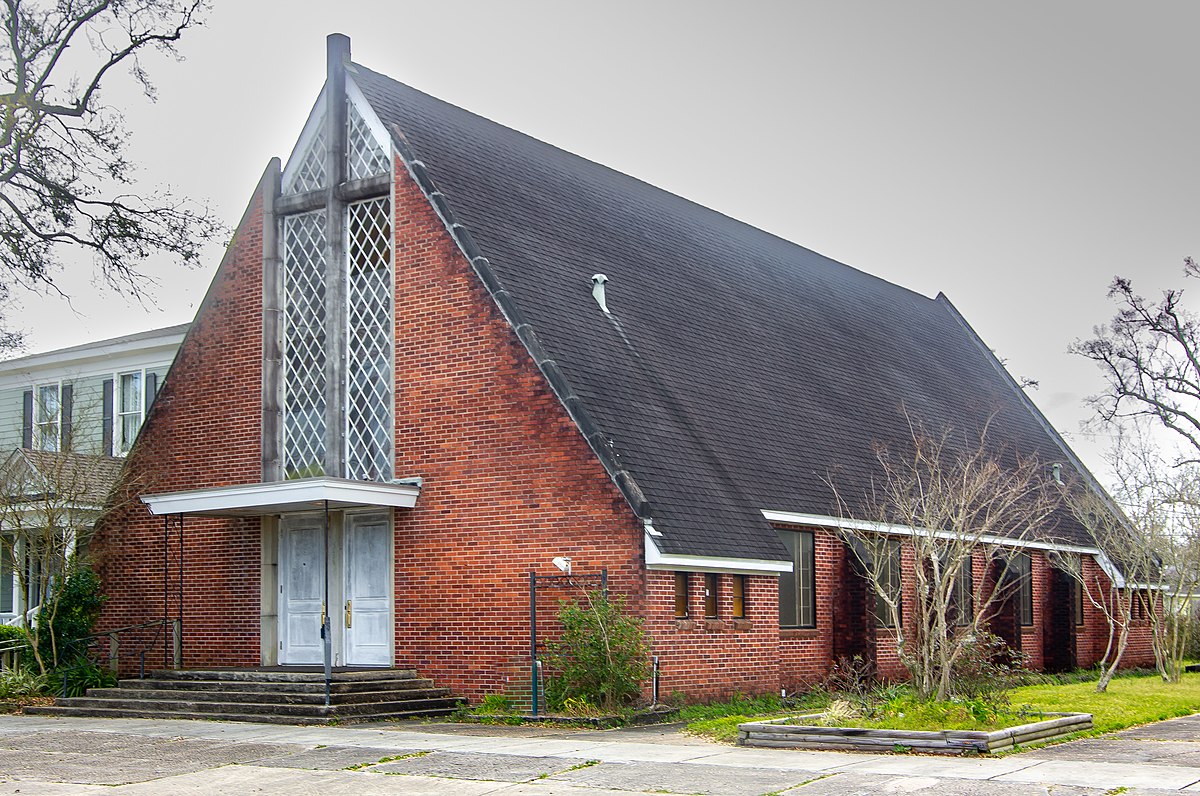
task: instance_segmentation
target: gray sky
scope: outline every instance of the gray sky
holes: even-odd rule
[[[849,264],[930,296],[944,291],[1015,374],[1042,382],[1032,397],[1094,467],[1100,446],[1079,434],[1083,398],[1101,387],[1095,368],[1064,349],[1113,313],[1105,291],[1114,274],[1128,275],[1147,294],[1178,283],[1183,256],[1200,255],[1197,49],[1200,3],[1190,2],[703,2],[473,2],[217,0],[207,26],[184,38],[182,63],[153,57],[146,61],[160,92],[156,105],[141,99],[126,80],[112,85],[106,98],[124,109],[144,179],[208,201],[233,226],[270,156],[286,158],[324,78],[324,35],[336,31],[351,35],[355,60],[463,107],[702,203]],[[63,277],[74,296],[74,315],[59,300],[26,298],[17,317],[36,351],[190,320],[219,259],[215,250],[202,271],[181,273],[154,263],[148,269],[162,281],[149,308],[92,290],[86,276]]]

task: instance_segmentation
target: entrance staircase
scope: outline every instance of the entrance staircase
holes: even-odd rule
[[[59,698],[53,706],[25,708],[26,713],[39,715],[198,719],[296,724],[342,723],[448,715],[456,710],[462,701],[410,670],[383,669],[334,672],[329,706],[325,706],[324,673],[273,669],[213,669],[209,670],[155,670],[144,679],[122,679],[116,688],[90,688],[85,697]]]

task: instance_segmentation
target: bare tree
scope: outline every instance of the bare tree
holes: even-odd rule
[[[895,641],[901,664],[908,670],[918,698],[946,700],[954,693],[955,667],[973,652],[979,638],[1014,587],[1019,551],[1026,539],[1045,533],[1059,504],[1059,493],[1036,459],[1011,456],[1002,464],[994,455],[996,446],[988,444],[986,430],[966,445],[953,445],[949,432],[933,437],[913,426],[911,450],[901,455],[882,449],[876,452],[884,474],[881,482],[861,501],[837,494],[843,520],[841,535],[858,555],[881,612],[880,620]],[[911,610],[906,612],[899,580],[899,549],[909,551],[902,577],[912,577]],[[974,562],[982,560],[989,577],[973,577]]]
[[[1128,646],[1133,620],[1133,608],[1139,593],[1137,589],[1129,587],[1125,576],[1138,572],[1147,573],[1155,569],[1155,558],[1134,527],[1106,496],[1086,488],[1081,491],[1067,492],[1066,501],[1072,513],[1093,539],[1104,565],[1097,568],[1086,566],[1081,555],[1062,555],[1051,558],[1051,563],[1072,578],[1088,604],[1104,618],[1108,632],[1106,648],[1098,664],[1101,674],[1095,688],[1097,692],[1105,692],[1120,666]]]
[[[1187,616],[1182,616],[1173,606],[1190,606],[1200,595],[1200,466],[1189,462],[1168,462],[1144,423],[1127,424],[1120,431],[1109,461],[1117,478],[1114,494],[1136,530],[1136,538],[1123,553],[1130,559],[1125,578],[1137,593],[1133,599],[1142,601],[1151,629],[1156,665],[1163,679],[1172,683],[1180,681],[1187,649]]]
[[[54,290],[64,247],[91,251],[97,274],[110,286],[139,296],[146,279],[138,270],[141,260],[154,253],[165,254],[187,265],[197,262],[203,247],[224,229],[208,210],[163,190],[140,192],[133,188],[134,165],[126,157],[127,134],[120,111],[102,102],[101,86],[119,66],[127,68],[151,100],[155,93],[141,58],[153,49],[171,55],[183,33],[200,22],[207,0],[3,0],[3,32],[7,46],[0,57],[0,181],[0,266],[8,275],[0,281],[3,291],[13,284]]]
[[[108,457],[18,449],[0,467],[0,549],[6,559],[13,562],[24,614],[20,626],[25,630],[36,665],[43,674],[57,665],[64,651],[58,649],[53,629],[58,618],[60,590],[58,586],[75,566],[87,566],[77,554],[87,543],[97,520],[101,514],[120,469],[120,461]]]
[[[1184,290],[1178,289],[1166,290],[1159,301],[1148,300],[1135,292],[1129,278],[1117,277],[1110,286],[1109,296],[1117,302],[1118,312],[1107,325],[1096,327],[1092,339],[1074,342],[1069,350],[1097,362],[1107,382],[1107,390],[1091,399],[1102,422],[1114,422],[1129,418],[1150,418],[1175,434],[1183,445],[1182,462],[1200,463],[1200,332],[1196,315],[1183,307]],[[1184,260],[1184,278],[1200,278],[1200,266],[1190,257]]]

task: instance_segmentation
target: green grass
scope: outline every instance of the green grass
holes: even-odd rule
[[[1094,734],[1112,732],[1129,727],[1200,712],[1200,678],[1199,674],[1184,674],[1180,684],[1164,684],[1156,673],[1115,677],[1104,694],[1095,693],[1095,680],[1023,686],[1010,693],[1012,708],[1044,712],[1089,712],[1094,716]],[[824,695],[815,695],[807,701],[785,708],[777,698],[769,697],[736,699],[730,702],[685,707],[681,713],[688,732],[715,740],[731,742],[736,740],[738,723],[820,711],[829,699]],[[985,724],[975,723],[961,712],[951,716],[958,707],[934,705],[898,710],[905,715],[870,721],[847,720],[846,725],[924,730],[939,729],[992,729]],[[1002,720],[995,726],[1010,726],[1037,719],[1029,716],[1023,719]]]
[[[1095,732],[1111,732],[1133,726],[1200,712],[1200,673],[1184,674],[1179,684],[1164,684],[1157,675],[1115,678],[1109,685],[1106,693],[1095,693],[1094,683],[1026,686],[1012,690],[1010,696],[1013,706],[1031,705],[1042,711],[1068,711],[1093,713]]]

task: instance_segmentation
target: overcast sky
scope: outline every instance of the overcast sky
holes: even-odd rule
[[[1179,283],[1183,256],[1200,255],[1198,3],[1194,2],[695,2],[470,2],[217,0],[206,26],[184,37],[181,63],[153,56],[145,61],[160,91],[157,104],[147,103],[125,81],[111,85],[106,99],[124,109],[142,179],[209,201],[220,216],[235,225],[269,157],[287,157],[323,80],[326,33],[351,35],[354,60],[465,108],[630,174],[928,296],[944,291],[1017,377],[1040,381],[1033,399],[1096,468],[1100,446],[1079,433],[1084,397],[1101,387],[1096,369],[1065,349],[1113,313],[1105,289],[1115,274],[1128,275],[1147,294]],[[25,297],[15,320],[28,331],[31,352],[190,320],[221,256],[215,249],[202,270],[182,273],[153,263],[148,269],[162,281],[149,308],[91,289],[86,274],[63,277],[75,302]]]

